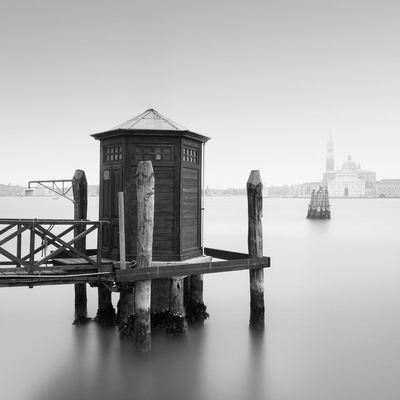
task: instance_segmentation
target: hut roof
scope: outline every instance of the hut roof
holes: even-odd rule
[[[128,130],[132,129],[139,130],[168,130],[187,131],[188,129],[182,126],[168,118],[159,113],[153,109],[149,109],[137,116],[117,126],[112,129],[121,129]]]
[[[149,109],[137,116],[130,119],[108,131],[103,132],[91,135],[96,139],[101,139],[109,137],[116,136],[123,134],[133,135],[150,134],[158,136],[161,135],[167,135],[189,137],[206,143],[211,138],[189,131],[188,129],[159,113],[153,109]]]

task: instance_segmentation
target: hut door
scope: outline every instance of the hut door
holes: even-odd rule
[[[102,191],[103,200],[102,203],[102,209],[100,213],[102,220],[109,221],[112,225],[105,226],[103,230],[103,244],[102,255],[104,257],[116,260],[119,259],[119,229],[118,196],[118,192],[123,191],[123,170],[121,165],[115,165],[104,168],[103,174]]]

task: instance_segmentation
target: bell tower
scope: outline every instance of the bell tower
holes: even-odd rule
[[[334,169],[334,148],[332,136],[330,131],[329,133],[328,140],[326,148],[326,172],[335,170]]]

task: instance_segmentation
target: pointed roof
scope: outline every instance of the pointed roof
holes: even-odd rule
[[[327,143],[327,148],[332,148],[334,147],[333,142],[331,131],[330,129]]]
[[[137,116],[136,116],[113,128],[111,130],[91,135],[96,139],[103,139],[108,137],[124,135],[137,135],[168,136],[182,136],[191,138],[203,142],[207,142],[210,138],[190,131],[186,128],[161,114],[153,109],[149,109]]]
[[[149,109],[141,114],[121,124],[113,129],[124,129],[128,130],[132,129],[139,130],[168,130],[187,131],[188,129],[180,125],[159,113],[153,109]]]

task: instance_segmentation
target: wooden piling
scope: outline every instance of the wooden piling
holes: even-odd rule
[[[109,288],[101,283],[98,288],[98,310],[95,319],[95,321],[99,323],[102,327],[110,327],[115,326],[116,315],[115,310],[112,304],[112,294]]]
[[[86,176],[84,170],[76,170],[72,180],[72,185],[74,201],[74,220],[87,220],[87,207],[88,203],[87,196],[88,189]],[[80,284],[75,284],[75,317],[74,324],[78,325],[87,322],[87,299],[86,284],[82,283]],[[75,243],[75,247],[84,253],[86,250],[86,238],[84,238]],[[77,236],[86,229],[83,225],[81,226],[77,226],[74,231],[74,236]]]
[[[120,288],[120,298],[118,303],[117,320],[117,324],[119,333],[121,338],[125,338],[134,339],[134,290],[133,286],[128,283],[121,283]]]
[[[140,161],[136,173],[137,199],[138,225],[137,240],[137,268],[151,267],[154,221],[154,211],[155,195],[154,191],[155,185],[154,173],[151,161]],[[142,280],[135,283],[135,312],[134,339],[136,347],[140,352],[145,353],[151,350],[151,280]]]
[[[250,257],[258,258],[263,257],[263,244],[262,221],[262,196],[263,190],[260,172],[257,170],[252,170],[247,183],[248,211],[248,248]],[[257,330],[264,330],[265,322],[264,291],[264,272],[261,267],[260,269],[249,270],[250,278],[250,328]]]
[[[210,316],[206,311],[207,307],[205,305],[203,301],[203,274],[199,275],[192,275],[187,278],[188,284],[188,290],[189,294],[188,303],[186,310],[186,319],[189,324],[202,324]]]
[[[151,293],[151,321],[152,329],[157,330],[164,330],[167,335],[172,336],[177,336],[183,334],[186,329],[186,324],[184,308],[184,301],[183,297],[184,289],[183,277],[177,276],[172,277],[152,280]],[[158,264],[156,261],[153,266]]]
[[[184,306],[183,298],[184,286],[184,278],[178,276],[171,279],[170,298],[170,312],[172,317],[171,320],[172,323],[166,328],[166,333],[173,336],[179,335],[184,333],[186,329],[186,324]]]

